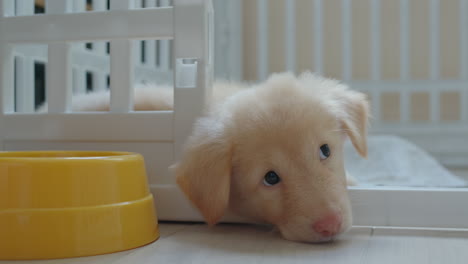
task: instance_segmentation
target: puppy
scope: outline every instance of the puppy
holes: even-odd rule
[[[336,81],[322,78],[309,73],[296,77],[288,73],[274,74],[265,82],[250,89],[243,89],[212,107],[205,116],[200,118],[196,123],[181,160],[175,167],[177,182],[182,190],[203,215],[208,224],[216,224],[227,210],[256,221],[274,224],[286,239],[305,242],[321,242],[330,240],[351,227],[352,215],[347,190],[347,182],[343,158],[343,143],[347,135],[358,152],[364,158],[367,154],[367,143],[368,103],[364,95]]]
[[[172,167],[178,184],[181,189],[210,225],[216,224],[228,210],[253,221],[275,225],[285,239],[304,242],[318,242],[329,241],[349,228],[353,220],[347,190],[347,181],[343,158],[343,143],[347,136],[362,157],[367,156],[367,144],[368,102],[363,94],[349,89],[346,85],[308,73],[297,76],[287,73],[273,74],[265,83],[249,87],[240,84],[226,83],[215,83],[213,100],[209,104],[206,113],[195,122],[193,131],[186,144],[183,156],[179,162]],[[135,110],[172,110],[172,89],[153,89],[141,87],[135,90]],[[105,92],[84,95],[74,99],[73,111],[109,110],[109,96]]]

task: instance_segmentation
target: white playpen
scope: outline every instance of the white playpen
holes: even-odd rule
[[[178,219],[177,212],[169,208],[169,215],[164,208],[180,199],[179,207],[186,203],[181,195],[169,196],[163,193],[177,190],[167,169],[179,156],[181,145],[190,132],[193,121],[201,113],[210,85],[212,73],[212,24],[213,13],[210,1],[176,0],[170,7],[168,1],[145,1],[145,6],[141,5],[142,1],[120,0],[109,1],[109,11],[106,5],[107,1],[93,0],[93,11],[83,12],[86,1],[68,0],[45,0],[45,14],[34,14],[34,0],[0,1],[1,22],[0,26],[1,68],[0,89],[2,93],[0,127],[2,150],[70,149],[127,150],[144,154],[152,190],[157,190],[158,213],[162,219]],[[174,111],[134,112],[132,103],[134,81],[141,82],[167,82],[174,85]],[[82,92],[88,89],[98,90],[107,89],[107,76],[109,76],[111,104],[109,113],[71,113],[70,109],[73,91]],[[41,78],[34,78],[34,68],[37,63],[46,63],[45,73],[47,113],[34,113],[37,97],[35,86],[41,86]],[[142,49],[146,49],[145,56],[140,56]],[[105,41],[110,42],[107,53]],[[93,42],[91,48],[85,42]]]
[[[45,0],[45,14],[34,14],[34,0],[0,0],[0,105],[0,141],[3,150],[70,149],[83,150],[122,150],[140,152],[145,157],[151,188],[155,196],[159,220],[201,220],[200,216],[191,206],[176,186],[167,168],[179,158],[181,147],[190,132],[193,121],[201,114],[206,97],[210,95],[214,58],[220,67],[216,75],[239,79],[246,66],[239,58],[243,57],[240,40],[232,41],[241,36],[239,22],[248,5],[256,5],[255,79],[262,80],[272,71],[269,67],[269,25],[272,20],[267,12],[270,1],[217,1],[224,17],[218,17],[215,30],[211,0],[142,0],[92,0],[92,11],[85,11],[86,0]],[[342,0],[336,13],[341,16],[342,79],[371,96],[373,108],[372,133],[388,133],[404,136],[421,145],[448,165],[463,166],[468,164],[468,23],[468,0],[460,0],[459,40],[460,54],[459,76],[454,80],[444,80],[440,78],[438,10],[441,1],[431,0],[429,6],[431,27],[429,68],[431,77],[426,80],[411,80],[409,62],[408,0],[400,0],[400,40],[399,44],[400,72],[398,80],[388,81],[381,78],[382,58],[380,28],[381,0],[370,0],[370,57],[371,79],[358,81],[353,78],[352,38],[350,0]],[[468,227],[468,213],[460,202],[468,198],[467,190],[388,188],[353,188],[351,192],[355,214],[355,224],[362,225],[420,226],[441,227]],[[174,111],[132,111],[133,85],[139,82],[164,82],[174,86]],[[295,22],[296,13],[295,0],[284,0],[284,32],[283,45],[285,70],[297,71],[296,35],[301,33]],[[111,111],[100,113],[76,113],[69,111],[73,92],[108,89],[110,85]],[[313,19],[313,65],[312,70],[324,73],[324,51],[323,0],[313,0],[310,13]],[[413,93],[427,93],[429,118],[421,123],[412,121],[412,97]],[[459,119],[448,121],[441,119],[441,100],[447,92],[456,94]],[[389,121],[382,117],[382,97],[385,93],[396,94],[398,105],[398,119]],[[35,113],[34,109],[42,99],[38,87],[45,87],[45,95],[48,105],[48,113]],[[223,35],[218,38],[215,50],[213,35],[214,30]],[[46,78],[33,78],[39,73],[44,72]],[[228,215],[225,220],[242,221]]]

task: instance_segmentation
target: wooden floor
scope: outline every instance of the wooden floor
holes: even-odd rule
[[[92,257],[42,261],[18,261],[14,262],[0,261],[0,263],[29,264],[68,264],[75,263],[86,264],[90,263],[111,264],[202,263],[264,263],[268,264],[279,263],[374,263],[380,264],[391,263],[441,263],[445,264],[458,263],[468,263],[468,231],[449,231],[388,229],[364,227],[355,227],[336,242],[316,245],[291,242],[281,239],[277,233],[263,227],[248,225],[231,225],[225,224],[210,228],[202,224],[183,224],[161,223],[160,228],[161,236],[159,240],[147,246],[123,252]]]

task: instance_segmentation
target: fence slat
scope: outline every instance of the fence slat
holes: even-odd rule
[[[319,74],[323,73],[323,4],[322,0],[314,0],[314,8],[313,12],[314,20],[313,34],[314,40],[314,52],[313,54],[314,58],[315,72],[319,73]]]
[[[86,92],[85,75],[85,70],[80,67],[74,67],[73,70],[73,93],[78,94],[84,93]]]
[[[145,7],[157,7],[157,1],[155,0],[145,0]]]
[[[371,79],[375,81],[381,79],[381,64],[380,66],[381,60],[381,33],[380,35],[381,29],[381,4],[380,0],[371,0],[370,16],[371,30],[370,34],[371,38]]]
[[[430,118],[431,122],[436,123],[438,123],[440,120],[440,93],[438,90],[434,89],[433,88],[430,92]]]
[[[94,87],[93,87],[95,91],[102,91],[106,90],[107,86],[107,73],[101,70],[97,70],[99,71],[93,71],[93,83]]]
[[[30,15],[34,14],[34,0],[16,0],[16,15],[20,15],[18,16],[25,15]]]
[[[400,80],[409,80],[409,66],[410,61],[409,52],[409,38],[410,34],[409,29],[409,5],[408,0],[400,0]]]
[[[13,58],[13,47],[8,44],[3,42],[0,37],[0,103],[0,121],[4,121],[2,119],[3,113],[10,113],[14,111],[14,89],[13,82],[14,74],[13,67],[14,63]],[[4,17],[13,16],[15,12],[15,7],[13,1],[5,0],[0,0],[0,18]],[[3,149],[3,142],[4,134],[0,129],[0,149],[4,150]]]
[[[10,0],[0,0],[0,17],[7,17],[14,16],[15,14],[15,2]]]
[[[93,45],[93,52],[100,55],[105,55],[106,53],[106,43],[101,41],[102,42],[94,42]],[[105,0],[93,0],[93,11],[103,11],[107,10],[107,1]]]
[[[54,43],[48,45],[48,59],[46,69],[46,97],[49,113],[62,113],[67,112],[71,109],[72,88],[71,57],[70,44],[64,43]],[[57,14],[70,13],[72,9],[72,2],[69,0],[46,0],[46,14]]]
[[[124,40],[120,39],[110,41],[111,71],[110,77],[111,97],[110,111],[117,113],[126,113],[133,110],[134,84],[133,85],[134,75],[134,49],[132,40]],[[111,2],[110,10],[116,10],[129,9],[133,7],[132,2],[128,0],[115,0]]]
[[[460,0],[459,16],[460,18],[460,74],[460,78],[463,80],[468,80],[468,0]],[[465,106],[468,102],[468,101],[465,101]]]
[[[0,110],[5,113],[10,113],[14,111],[14,90],[13,81],[14,75],[13,66],[14,64],[13,59],[13,55],[12,46],[8,44],[3,44],[0,39],[0,92],[2,92],[1,96],[2,98],[1,102],[2,106]]]
[[[439,4],[440,6],[439,0],[430,0],[430,4],[429,13],[430,20],[429,24],[430,30],[430,35],[429,39],[430,47],[430,63],[429,68],[430,76],[431,80],[436,80],[439,78],[440,52],[439,48],[440,46],[440,15],[439,13],[440,9]]]
[[[342,51],[343,53],[342,78],[347,81],[352,78],[352,27],[351,0],[342,0],[341,7],[342,5]]]
[[[190,134],[192,130],[193,124],[203,111],[204,106],[212,91],[213,56],[208,56],[213,50],[213,38],[211,37],[214,33],[213,28],[208,26],[207,22],[212,21],[213,15],[213,9],[211,1],[197,0],[174,0],[174,25],[175,29],[174,46],[174,100],[174,159],[178,160],[181,158],[183,147],[187,138]],[[187,27],[198,34],[186,34]],[[193,3],[193,5],[187,5],[188,2]],[[186,14],[193,14],[189,16]]]
[[[258,11],[257,18],[257,33],[258,35],[256,51],[257,51],[257,70],[258,80],[262,80],[266,79],[268,74],[269,68],[268,52],[269,48],[268,43],[268,0],[257,0],[257,13]]]
[[[159,44],[160,45],[156,45],[159,50],[158,49],[158,54],[159,58],[157,58],[159,61],[159,66],[161,70],[170,70],[171,66],[172,55],[171,50],[171,41],[169,40],[158,40]],[[171,5],[171,1],[169,0],[160,0],[158,4],[159,4],[158,7],[167,7]]]
[[[410,120],[410,92],[408,91],[404,91],[400,92],[400,121],[403,123],[408,123]]]
[[[150,67],[156,67],[156,40],[146,40],[145,43],[145,56],[146,58],[144,63]],[[156,7],[157,1],[155,0],[146,0],[145,3],[145,7]]]
[[[49,44],[48,49],[48,60],[46,68],[46,98],[48,106],[48,113],[62,113],[67,112],[71,109],[72,83],[70,64],[71,61],[70,44]]]
[[[440,18],[439,11],[439,0],[430,0],[429,13],[429,20],[430,34],[429,38],[430,52],[430,60],[429,64],[430,80],[437,80],[439,77],[439,69],[440,59],[439,44],[440,26],[439,22]],[[435,123],[440,121],[440,92],[435,89],[431,89],[430,94],[430,115],[431,121]]]
[[[107,86],[107,73],[101,70],[94,70],[92,75],[93,81],[93,90],[96,91],[102,91],[106,90]],[[93,48],[92,53],[98,56],[105,56],[107,55],[106,50],[106,42],[101,41],[99,42],[93,42]],[[107,10],[107,1],[105,0],[93,0],[93,11],[103,11]]]
[[[460,20],[460,79],[464,81],[468,81],[468,14],[468,0],[460,0],[459,14]],[[465,88],[461,93],[461,121],[467,124],[468,120],[468,89]]]
[[[286,14],[285,23],[285,30],[286,30],[285,34],[286,38],[285,37],[286,71],[295,72],[296,70],[296,31],[295,18],[296,14],[295,9],[295,0],[286,0],[285,3],[285,16]]]
[[[134,54],[133,55],[134,61],[134,65],[137,66],[142,64],[142,45],[144,45],[145,41],[141,40],[134,40],[133,43],[133,50]],[[133,8],[139,9],[143,7],[143,5],[142,0],[135,0],[133,4],[134,4]]]
[[[73,12],[82,12],[86,11],[86,0],[74,0],[73,2],[73,6],[72,8]]]
[[[15,59],[15,87],[16,93],[15,97],[16,109],[17,112],[25,113],[29,113],[34,112],[34,61],[29,57],[17,56]],[[34,0],[16,0],[16,15],[21,16],[34,14]]]
[[[34,84],[34,62],[31,57],[17,56],[15,59],[15,72],[16,70],[15,79],[15,84],[16,94],[15,98],[16,104],[16,111],[23,113],[30,113],[34,112],[35,97]]]

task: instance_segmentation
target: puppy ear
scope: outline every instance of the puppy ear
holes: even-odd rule
[[[207,118],[205,118],[196,123],[193,135],[189,139],[181,161],[171,168],[175,171],[177,184],[189,199],[198,209],[202,214],[208,224],[213,225],[217,223],[224,214],[228,206],[229,200],[231,165],[231,145],[225,137],[222,128],[219,123],[215,123]]]
[[[369,111],[369,104],[367,100],[365,95],[359,92],[354,91],[350,90],[344,90],[340,97],[342,106],[343,107],[341,117],[342,127],[346,133],[349,137],[353,145],[359,154],[363,157],[367,157],[367,131]]]

